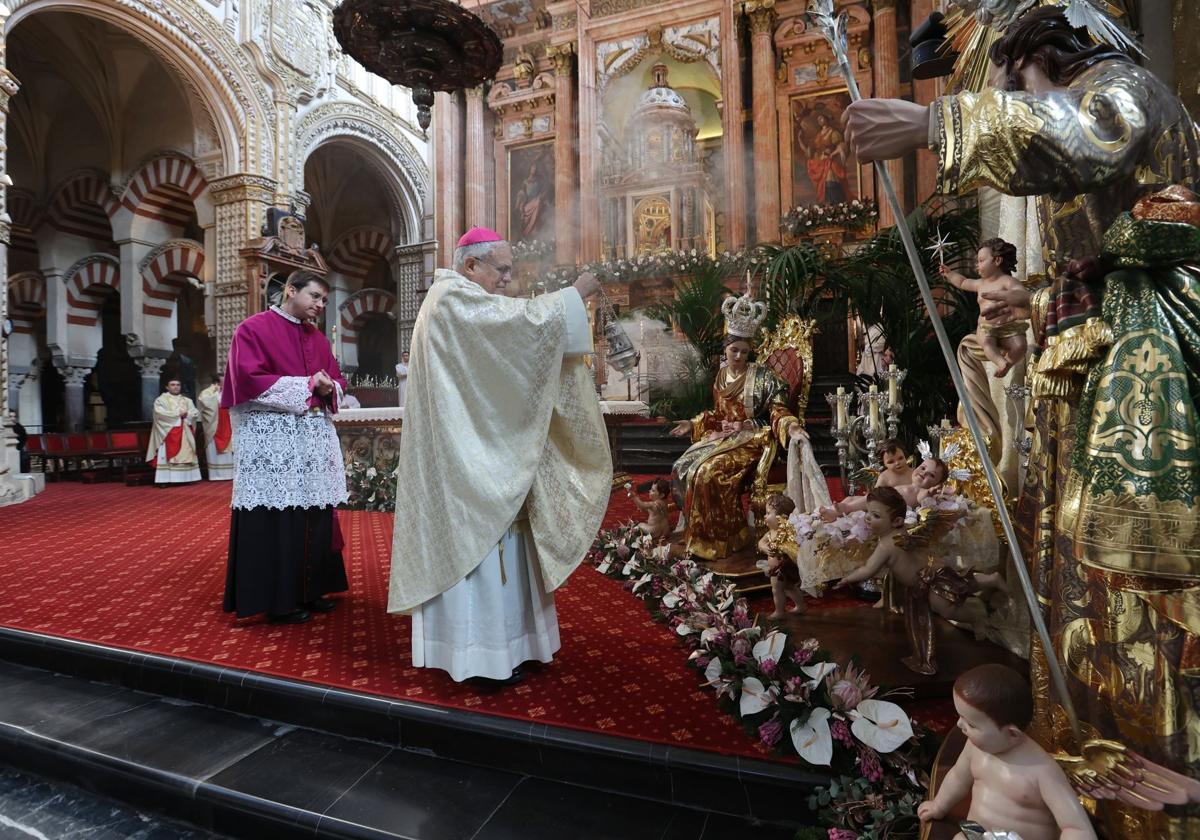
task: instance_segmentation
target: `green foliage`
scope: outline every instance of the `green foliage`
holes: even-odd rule
[[[879,782],[871,782],[861,777],[842,776],[832,779],[828,788],[819,788],[808,800],[809,809],[819,811],[821,823],[847,831],[860,840],[914,840],[919,836],[920,822],[916,815],[916,808],[924,799],[924,791],[906,780],[903,776],[887,775]]]
[[[352,460],[347,464],[346,476],[347,480],[348,499],[342,508],[355,510],[394,512],[398,467],[398,455],[388,460],[382,467],[377,467],[374,463]]]

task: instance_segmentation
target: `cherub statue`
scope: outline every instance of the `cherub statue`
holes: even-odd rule
[[[940,275],[953,285],[965,291],[978,293],[981,304],[987,304],[982,293],[997,293],[1023,289],[1022,283],[1011,275],[1016,270],[1017,258],[1015,246],[1000,238],[993,238],[982,243],[978,249],[976,267],[979,279],[970,279],[943,264],[939,268]],[[976,336],[983,352],[995,366],[994,377],[1003,377],[1012,365],[1023,359],[1027,349],[1026,334],[1029,324],[1027,320],[1013,321],[999,327],[990,326],[984,318],[979,317]]]
[[[923,822],[943,818],[968,792],[972,797],[967,819],[984,831],[1008,832],[1026,840],[1094,840],[1096,835],[1077,795],[1057,761],[1024,733],[1033,713],[1031,687],[1019,673],[1001,664],[984,664],[959,676],[953,687],[953,702],[959,717],[958,726],[967,739],[963,751],[932,799],[920,804],[917,814]]]
[[[1006,591],[1007,587],[999,573],[976,573],[969,569],[957,569],[928,562],[926,548],[954,518],[932,507],[922,507],[915,535],[905,528],[905,522],[908,506],[898,489],[883,487],[872,490],[866,497],[868,526],[878,539],[877,546],[864,565],[842,578],[837,584],[838,588],[874,577],[886,569],[906,591],[905,612],[913,654],[901,660],[913,671],[926,675],[936,673],[934,632],[931,611],[945,618],[971,623],[978,637],[983,637],[982,616],[967,604],[967,597],[988,590]]]
[[[795,530],[787,518],[795,511],[795,503],[790,497],[776,493],[767,498],[765,505],[765,520],[768,530],[758,543],[758,550],[768,556],[766,573],[770,579],[775,610],[768,618],[781,621],[789,613],[798,615],[804,613],[806,607],[803,593],[800,588],[800,573],[796,562],[797,542]],[[795,605],[792,609],[786,608],[789,596]]]
[[[893,438],[885,441],[879,448],[878,453],[885,469],[878,474],[874,487],[899,487],[913,484],[913,470],[909,463],[909,453],[904,443],[900,439]]]
[[[923,460],[916,468],[911,470],[909,483],[889,483],[899,477],[896,473],[889,476],[887,469],[881,474],[875,488],[891,487],[899,493],[909,507],[917,507],[937,497],[941,492],[946,481],[955,476],[943,459],[933,455],[926,443],[921,450]],[[820,512],[824,521],[833,521],[839,516],[856,511],[867,510],[868,495],[848,497],[829,507],[822,508]],[[888,475],[888,483],[879,483]]]
[[[647,521],[637,525],[639,531],[650,536],[656,541],[660,541],[667,537],[670,530],[668,507],[668,501],[671,490],[670,481],[660,478],[652,482],[649,491],[649,501],[644,501],[631,491],[630,485],[626,485],[627,493],[639,510],[647,514]]]

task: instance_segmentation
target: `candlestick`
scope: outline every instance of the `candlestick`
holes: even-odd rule
[[[847,408],[846,391],[844,387],[839,386],[837,390],[837,429],[845,429],[848,425],[848,415]]]
[[[876,385],[872,384],[869,388],[868,400],[869,404],[870,431],[873,435],[877,435],[880,424],[880,419],[878,397],[878,389]]]
[[[898,404],[898,389],[897,366],[893,363],[889,365],[888,374],[888,397],[889,405],[894,405]]]

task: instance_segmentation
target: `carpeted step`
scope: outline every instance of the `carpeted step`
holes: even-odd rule
[[[413,838],[557,838],[567,831],[578,838],[702,838],[750,836],[778,840],[792,837],[794,825],[766,824],[654,798],[610,792],[622,769],[600,751],[576,764],[575,773],[588,781],[576,784],[536,777],[517,767],[496,767],[449,760],[401,742],[408,722],[393,718],[390,737],[376,740],[346,737],[197,704],[168,700],[149,694],[0,661],[0,747],[6,760],[25,770],[61,780],[142,808],[234,837]],[[741,798],[738,784],[720,788],[680,777],[675,783],[692,785],[691,797],[712,802]],[[780,789],[770,794],[792,810],[803,789]],[[647,764],[669,765],[669,756],[662,753]],[[325,709],[329,721],[345,713],[332,707]],[[539,736],[524,726],[526,741]]]

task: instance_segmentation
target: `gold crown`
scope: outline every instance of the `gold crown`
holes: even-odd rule
[[[726,322],[726,334],[748,339],[753,339],[766,316],[766,304],[760,301],[755,301],[749,292],[740,297],[729,296],[723,303],[721,309]]]

